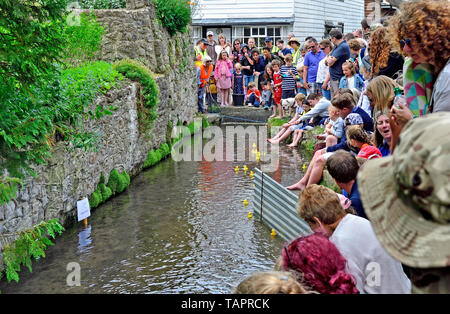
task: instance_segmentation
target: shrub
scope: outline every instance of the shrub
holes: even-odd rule
[[[178,32],[185,33],[187,27],[191,21],[191,10],[190,6],[186,0],[153,0],[156,6],[156,13],[158,18],[162,24],[167,30],[171,36]]]
[[[89,204],[91,209],[97,208],[102,202],[102,196],[101,192],[97,189],[98,190],[95,190],[89,199]]]
[[[162,158],[166,158],[166,157],[171,154],[169,153],[171,152],[168,144],[166,143],[165,143],[161,145],[160,149],[162,154]]]
[[[67,62],[71,64],[77,64],[94,58],[95,54],[100,48],[103,36],[105,33],[105,27],[99,24],[95,15],[92,12],[90,15],[84,14],[80,14],[80,21],[79,25],[70,25],[65,28],[65,34],[67,42],[66,52]]]
[[[117,193],[119,185],[120,177],[120,176],[117,170],[116,169],[112,169],[114,170],[111,170],[109,178],[107,185],[111,190],[113,195]]]
[[[99,190],[101,194],[102,198],[102,203],[106,202],[112,195],[112,190],[103,183],[99,183],[97,191],[98,190]]]

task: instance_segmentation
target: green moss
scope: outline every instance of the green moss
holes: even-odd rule
[[[113,195],[117,193],[120,183],[120,175],[116,169],[112,169],[114,170],[111,170],[107,186],[108,187],[111,189]]]
[[[99,185],[102,184],[106,184],[106,179],[103,173],[102,173],[100,177]]]
[[[103,183],[100,183],[98,186],[98,190],[100,191],[102,198],[102,203],[106,202],[112,195],[112,190]]]
[[[126,171],[124,171],[120,174],[125,178],[126,186],[128,187],[130,185],[131,181],[131,179],[129,175]]]
[[[143,108],[140,108],[142,112],[141,121],[144,126],[144,131],[149,130],[152,124],[157,118],[156,107],[159,102],[159,89],[156,83],[155,76],[148,67],[138,61],[129,59],[124,59],[114,63],[114,69],[129,79],[137,81],[142,85],[143,101]]]
[[[101,191],[95,190],[89,199],[89,204],[91,209],[97,208],[102,201],[102,196],[100,192]]]
[[[121,193],[128,187],[129,183],[129,178],[128,174],[126,177],[123,173],[119,174],[118,179],[117,193]]]
[[[161,145],[160,149],[162,153],[162,158],[166,158],[171,153],[169,145],[166,143],[165,143]]]
[[[154,150],[150,150],[148,153],[147,159],[144,164],[144,168],[147,168],[152,166],[156,164],[159,160],[157,158],[156,154]]]

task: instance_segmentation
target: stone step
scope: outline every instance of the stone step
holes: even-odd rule
[[[264,110],[263,108],[247,107],[249,106],[243,107],[236,107],[230,106],[228,107],[221,107],[220,112],[216,113],[221,117],[221,123],[245,123],[245,124],[249,123],[266,124],[269,117],[273,112],[270,110]]]

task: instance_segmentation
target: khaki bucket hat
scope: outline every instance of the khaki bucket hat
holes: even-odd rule
[[[430,114],[422,118],[414,119],[407,124],[400,135],[400,141],[392,156],[368,161],[361,169],[358,174],[358,186],[365,211],[371,222],[378,239],[389,254],[402,263],[414,268],[438,268],[450,266],[450,112]]]
[[[292,42],[294,42],[298,44],[298,46],[301,46],[301,44],[299,40],[295,37],[292,37],[288,42],[289,46],[291,43]]]

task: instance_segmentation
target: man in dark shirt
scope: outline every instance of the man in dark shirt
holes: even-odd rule
[[[330,81],[331,90],[332,98],[339,89],[339,85],[340,79],[344,76],[342,68],[342,64],[350,58],[350,49],[347,43],[343,38],[342,32],[338,29],[331,29],[330,34],[331,40],[334,46],[334,48],[330,54],[327,58],[326,63],[329,67],[329,77],[326,82]]]
[[[253,72],[253,76],[254,74],[255,78],[259,77],[263,75],[265,70],[266,64],[263,57],[260,54],[259,50],[257,48],[253,49],[252,49],[251,53],[254,64],[252,66]],[[262,80],[258,79],[258,87],[257,85],[258,90],[261,90],[261,81]]]

